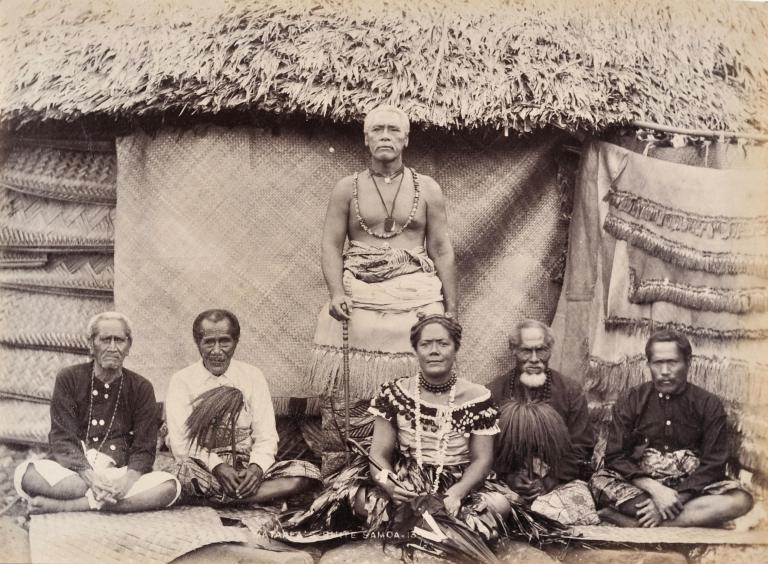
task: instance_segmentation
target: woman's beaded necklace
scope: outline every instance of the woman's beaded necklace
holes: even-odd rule
[[[457,378],[456,373],[452,372],[451,376],[448,381],[442,384],[433,384],[426,379],[420,371],[419,374],[419,385],[431,393],[440,394],[448,391],[456,384]]]
[[[431,493],[436,494],[439,488],[441,477],[444,469],[448,443],[448,436],[451,429],[453,412],[455,406],[456,380],[454,372],[452,379],[447,409],[437,408],[435,418],[437,425],[438,450],[437,455],[437,465]],[[416,457],[418,466],[423,469],[424,464],[422,448],[421,394],[420,390],[423,377],[420,372],[415,391],[415,417],[414,422]]]
[[[121,395],[123,384],[123,372],[121,368],[119,378],[119,383],[117,395],[114,408],[106,432],[100,445],[96,452],[94,463],[106,443],[112,428],[116,415]],[[92,425],[92,418],[93,400],[95,388],[95,362],[91,375],[89,398],[88,417],[88,425],[86,431],[85,443],[87,448],[90,435],[90,429]]]
[[[419,187],[418,176],[413,169],[408,168],[413,179],[414,191],[414,198],[410,213],[408,217],[402,226],[396,226],[392,217],[388,215],[387,219],[392,221],[391,226],[393,230],[382,233],[378,233],[374,231],[367,225],[360,212],[358,194],[358,175],[357,171],[353,176],[354,180],[353,200],[356,216],[361,227],[366,233],[376,238],[383,239],[388,239],[396,236],[402,233],[409,225],[415,217],[420,198],[420,191]],[[392,213],[394,213],[394,201],[393,208]]]

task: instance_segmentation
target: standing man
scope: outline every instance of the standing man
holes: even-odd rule
[[[131,347],[132,339],[131,324],[125,316],[116,312],[105,312],[92,317],[87,327],[89,349],[93,361],[63,369],[56,377],[51,404],[50,459],[25,462],[16,469],[14,480],[18,493],[29,501],[30,513],[41,513],[94,510],[129,512],[158,509],[172,505],[180,493],[178,481],[169,473],[152,471],[156,450],[157,434],[160,417],[152,386],[144,377],[122,367]]]
[[[552,369],[548,365],[554,343],[554,337],[549,327],[533,319],[526,319],[519,323],[509,338],[510,347],[515,360],[515,366],[512,371],[496,379],[490,386],[494,397],[501,406],[500,421],[501,433],[497,438],[496,470],[512,489],[530,503],[533,509],[566,525],[587,525],[600,523],[586,481],[590,477],[594,437],[585,394],[578,382]],[[519,436],[523,429],[538,431],[527,436]]]
[[[319,470],[308,462],[291,460],[275,463],[278,441],[273,407],[267,381],[257,367],[232,359],[240,338],[240,322],[233,313],[221,308],[201,312],[193,322],[192,332],[202,360],[172,375],[166,397],[166,411],[169,446],[178,463],[177,473],[181,482],[184,501],[193,503],[244,504],[263,503],[290,497],[320,483]]]
[[[382,105],[372,110],[364,119],[364,140],[371,155],[370,168],[343,178],[332,191],[326,215],[322,241],[322,268],[330,299],[319,314],[309,375],[311,391],[323,397],[323,423],[327,440],[323,455],[323,474],[337,467],[343,445],[329,443],[340,433],[342,401],[342,320],[349,320],[349,333],[353,436],[360,438],[372,432],[372,417],[367,414],[368,401],[377,393],[380,385],[399,377],[411,376],[418,371],[418,364],[410,346],[409,329],[417,320],[416,313],[456,315],[457,305],[454,253],[449,237],[444,198],[439,185],[432,179],[404,166],[402,152],[408,145],[409,121],[404,112],[394,106]]]
[[[628,390],[618,399],[613,410],[613,419],[605,454],[605,468],[594,475],[590,485],[603,518],[621,526],[682,526],[715,527],[744,514],[752,508],[753,499],[736,481],[726,479],[725,468],[730,452],[725,412],[720,398],[686,380],[693,351],[687,337],[672,331],[662,330],[652,335],[647,342],[645,352],[652,380]]]

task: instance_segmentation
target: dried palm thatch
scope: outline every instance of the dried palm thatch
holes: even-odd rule
[[[417,122],[447,128],[508,128],[522,133],[550,125],[567,128],[596,130],[637,119],[684,127],[768,131],[768,53],[759,46],[768,33],[768,10],[763,6],[723,1],[624,0],[619,11],[610,0],[589,0],[565,3],[554,0],[449,2],[392,0],[374,5],[366,0],[233,1],[204,3],[193,0],[130,3],[74,1],[63,2],[3,0],[7,24],[0,31],[0,50],[7,55],[0,64],[0,121],[13,124],[50,119],[72,120],[87,114],[130,119],[149,114],[182,115],[214,114],[227,111],[260,111],[355,122],[377,102],[399,103]]]

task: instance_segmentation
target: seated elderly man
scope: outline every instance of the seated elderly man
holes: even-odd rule
[[[578,478],[588,479],[591,472],[591,461],[594,439],[585,396],[579,383],[549,368],[548,364],[554,343],[554,338],[549,327],[535,320],[528,319],[520,322],[509,339],[516,365],[511,372],[495,380],[491,387],[497,402],[501,405],[500,422],[501,433],[496,443],[496,470],[512,489],[531,504],[533,509],[566,525],[597,524],[599,520],[586,483]]]
[[[183,500],[190,503],[205,504],[259,504],[289,497],[321,483],[319,470],[308,462],[292,460],[275,463],[278,439],[272,402],[266,379],[257,367],[232,359],[240,338],[240,325],[236,316],[227,310],[215,309],[201,312],[193,322],[193,336],[202,360],[172,375],[166,398],[166,411],[169,446],[178,463],[177,474],[182,484]]]
[[[152,471],[155,455],[159,417],[152,384],[139,375],[122,367],[131,347],[132,335],[130,321],[118,312],[105,312],[92,317],[87,326],[88,341],[92,361],[63,369],[56,377],[51,404],[50,459],[25,462],[16,469],[14,480],[18,493],[28,500],[31,514],[96,509],[117,512],[128,512],[158,509],[172,505],[180,493],[179,482],[169,473]]]
[[[735,480],[726,480],[725,467],[729,452],[725,410],[719,398],[703,389],[686,381],[693,349],[684,336],[671,331],[660,331],[651,336],[646,345],[645,352],[651,375],[650,381],[628,390],[619,398],[613,409],[613,420],[605,455],[605,468],[594,475],[590,485],[604,519],[622,526],[716,526],[747,513],[752,507],[752,497]]]

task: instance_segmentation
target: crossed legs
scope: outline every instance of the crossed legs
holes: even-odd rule
[[[753,507],[753,497],[743,490],[732,490],[721,494],[703,495],[694,498],[685,503],[681,512],[675,519],[662,521],[658,526],[671,527],[719,527],[725,522],[739,517],[747,513]],[[625,502],[618,506],[619,515],[612,515],[610,511],[601,510],[601,516],[614,523],[621,526],[635,527],[639,526],[637,519],[637,506],[650,498],[647,494],[642,494]]]
[[[41,474],[32,462],[27,465],[20,482],[21,489],[29,498],[30,513],[42,513],[84,511],[91,509],[91,505],[86,495],[89,487],[78,474],[71,474],[59,480],[53,485]],[[105,507],[109,511],[123,513],[161,509],[172,504],[178,496],[178,485],[172,475],[166,473],[167,479],[162,480],[158,475],[156,485],[146,488]]]

